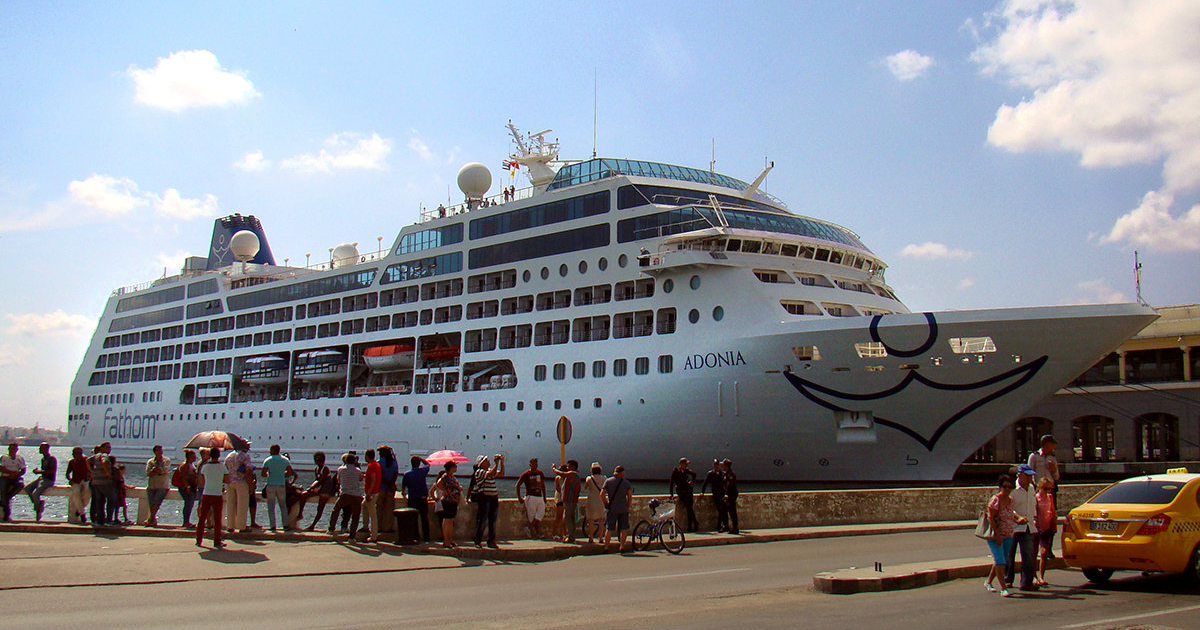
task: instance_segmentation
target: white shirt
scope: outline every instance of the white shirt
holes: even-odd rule
[[[0,468],[8,472],[17,472],[25,470],[27,466],[25,461],[19,454],[15,456],[9,456],[7,453],[0,456]]]
[[[1026,488],[1021,487],[1019,482],[1011,495],[1013,502],[1013,511],[1027,520],[1026,524],[1014,523],[1014,532],[1037,532],[1036,521],[1036,492],[1032,483]]]
[[[210,460],[206,460],[200,467],[199,471],[203,479],[203,495],[210,496],[219,496],[223,495],[224,478],[227,473],[226,467],[219,462],[214,462]]]

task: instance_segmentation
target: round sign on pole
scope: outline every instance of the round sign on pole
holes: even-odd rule
[[[572,425],[569,419],[565,416],[561,416],[558,422],[556,431],[558,439],[561,445],[565,445],[570,442],[572,435]]]

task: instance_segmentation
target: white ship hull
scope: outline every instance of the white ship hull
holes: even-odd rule
[[[743,480],[948,480],[965,458],[1036,402],[1057,390],[1156,317],[1152,309],[1132,304],[921,313],[909,313],[881,280],[883,264],[845,228],[794,216],[770,203],[721,214],[735,225],[665,225],[664,205],[627,205],[629,187],[653,197],[669,177],[619,176],[608,175],[496,208],[453,209],[402,231],[391,253],[320,271],[263,265],[256,279],[236,265],[178,279],[178,297],[159,286],[112,296],[73,386],[68,425],[72,442],[88,446],[109,440],[118,456],[146,459],[155,443],[174,451],[200,430],[230,430],[254,442],[256,457],[277,442],[302,466],[316,450],[332,453],[390,443],[401,457],[449,448],[471,455],[505,453],[512,462],[557,458],[556,423],[564,415],[574,423],[568,458],[625,466],[633,478],[662,478],[678,459],[733,458]],[[614,207],[509,234],[467,230],[471,222],[546,201],[590,196]],[[265,352],[290,359],[290,377],[268,383],[240,383],[228,367]],[[404,343],[422,348],[421,356],[380,367],[360,360],[368,347]],[[404,254],[408,237],[457,226],[459,238],[433,243],[429,252]],[[305,373],[304,358],[317,351],[341,353],[348,361],[323,374]],[[628,218],[661,221],[649,239],[628,227]],[[555,254],[552,237],[574,230],[568,241],[581,250]],[[215,312],[212,327],[193,314],[193,303],[206,301]],[[766,210],[789,224],[768,229],[753,221]],[[690,181],[698,196],[730,190]],[[188,396],[194,390],[228,396]]]

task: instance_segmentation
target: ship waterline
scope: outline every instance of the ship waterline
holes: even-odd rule
[[[1136,304],[910,313],[883,279],[886,266],[846,227],[792,213],[752,184],[707,171],[629,160],[592,159],[551,170],[557,148],[513,132],[519,149],[512,159],[529,169],[533,187],[494,201],[483,198],[491,177],[471,165],[459,173],[466,204],[437,210],[400,232],[390,250],[366,257],[343,245],[320,270],[275,265],[257,219],[237,216],[217,220],[208,259],[194,260],[181,275],[111,297],[72,388],[68,427],[75,444],[111,441],[117,454],[142,458],[154,443],[176,448],[200,430],[225,429],[249,438],[260,448],[279,442],[295,459],[316,451],[336,452],[390,443],[402,458],[448,448],[470,454],[505,453],[511,461],[557,456],[556,422],[565,415],[574,425],[569,457],[625,466],[634,477],[657,477],[677,458],[731,457],[747,480],[947,480],[964,458],[1034,403],[1057,390],[1158,315]]]

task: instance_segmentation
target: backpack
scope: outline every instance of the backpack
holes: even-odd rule
[[[177,466],[172,475],[171,480],[171,484],[176,488],[183,491],[187,486],[187,480],[186,475],[183,470],[183,463],[182,465]]]

